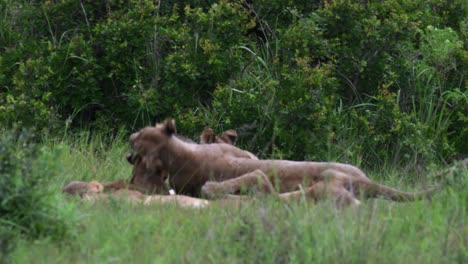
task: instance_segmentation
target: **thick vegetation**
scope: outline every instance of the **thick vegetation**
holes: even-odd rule
[[[381,201],[364,203],[361,209],[337,211],[327,202],[317,205],[302,203],[286,205],[266,199],[238,208],[214,206],[202,213],[169,206],[145,207],[115,203],[90,206],[62,196],[58,190],[71,180],[107,180],[129,178],[131,169],[123,157],[129,132],[169,117],[175,117],[180,133],[194,139],[205,125],[217,130],[237,129],[241,146],[261,157],[349,162],[370,171],[370,177],[402,189],[425,188],[440,165],[468,155],[468,91],[465,77],[468,45],[467,5],[461,0],[396,0],[374,1],[328,0],[299,1],[291,0],[190,1],[130,0],[0,0],[0,262],[181,262],[219,262],[222,258],[232,262],[375,262],[467,262],[467,169],[456,168],[452,181],[431,200],[398,205]]]
[[[31,142],[30,133],[26,131],[12,133],[5,133],[0,139],[0,257],[9,251],[13,245],[11,239],[16,234],[21,234],[34,239],[44,237],[49,237],[56,241],[69,237],[72,231],[71,227],[74,223],[72,213],[67,211],[73,208],[60,206],[60,201],[56,188],[51,188],[51,184],[56,176],[59,164],[55,161],[60,152],[48,150]]]
[[[172,1],[135,0],[85,1],[64,0],[56,1],[22,1],[2,0],[0,4],[1,21],[0,28],[0,122],[8,126],[18,123],[47,130],[89,127],[114,130],[122,126],[130,130],[169,117],[175,117],[185,134],[193,137],[205,124],[217,128],[236,128],[243,135],[243,145],[261,155],[297,159],[338,159],[359,164],[377,165],[383,162],[406,163],[437,161],[467,153],[467,97],[464,62],[466,58],[466,5],[461,1],[424,0],[354,1],[345,0],[323,1]]]

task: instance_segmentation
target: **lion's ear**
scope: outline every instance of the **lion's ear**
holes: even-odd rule
[[[202,131],[202,132],[200,136],[200,144],[209,144],[214,143],[215,139],[214,137],[214,133],[212,129],[208,127]]]
[[[175,120],[173,119],[168,119],[164,121],[165,129],[165,130],[168,135],[173,135],[171,134],[177,133],[175,122]]]
[[[238,137],[236,131],[231,129],[223,132],[222,137],[226,139],[228,141],[225,143],[228,143],[232,145],[235,145],[237,138]]]

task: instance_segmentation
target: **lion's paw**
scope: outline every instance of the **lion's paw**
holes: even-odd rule
[[[218,182],[208,181],[202,187],[201,191],[203,196],[205,197],[212,198],[218,197],[223,194],[219,192],[219,186],[220,184]]]

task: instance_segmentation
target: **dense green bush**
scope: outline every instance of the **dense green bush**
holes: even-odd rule
[[[130,130],[170,117],[177,118],[180,132],[193,137],[207,124],[218,130],[234,128],[241,132],[241,145],[263,156],[297,159],[337,159],[372,165],[379,161],[405,162],[443,160],[458,154],[466,154],[468,138],[467,125],[467,97],[465,71],[467,26],[465,21],[466,7],[464,1],[422,0],[356,1],[344,0],[322,1],[167,1],[134,0],[128,1],[14,1],[4,0],[0,5],[3,16],[0,27],[0,123],[7,127],[16,123],[44,130],[88,127],[115,130],[122,126]]]
[[[69,229],[74,222],[72,215],[68,213],[65,207],[60,207],[60,201],[56,191],[50,188],[49,184],[52,178],[57,176],[57,165],[55,161],[57,153],[52,153],[39,147],[31,142],[30,133],[23,131],[21,132],[14,132],[2,133],[0,141],[0,230],[2,234],[22,234],[29,238],[50,237],[55,240],[60,240],[70,234]]]

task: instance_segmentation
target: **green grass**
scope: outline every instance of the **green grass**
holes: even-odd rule
[[[468,182],[468,173],[465,169],[457,181],[458,185],[449,186],[435,195],[432,200],[407,203],[395,203],[382,200],[368,200],[358,209],[337,210],[328,202],[286,204],[266,198],[237,207],[215,205],[207,209],[185,209],[172,205],[155,205],[147,206],[113,202],[106,204],[87,204],[63,195],[64,205],[75,209],[70,219],[75,219],[75,236],[67,241],[57,242],[46,239],[33,241],[17,236],[15,240],[15,248],[11,255],[12,263],[218,263],[222,262],[233,263],[388,263],[466,263],[468,259],[468,228],[466,223],[468,207],[468,194],[464,188]],[[46,144],[48,150],[61,152],[57,161],[61,165],[61,175],[54,179],[50,188],[55,188],[59,194],[62,185],[72,180],[98,180],[103,181],[130,177],[131,169],[123,157],[128,147],[118,137],[112,145],[98,139],[91,139],[85,134],[76,139]],[[369,176],[390,185],[406,190],[419,189],[426,184],[422,179],[410,184],[409,175],[401,176],[397,169],[385,169]]]
[[[114,138],[109,139],[99,133],[93,136],[86,131],[72,138],[67,138],[56,141],[49,141],[46,147],[53,151],[60,151],[60,160],[56,161],[62,164],[62,174],[55,182],[58,188],[73,180],[81,180],[88,181],[92,180],[107,181],[115,179],[122,179],[129,178],[131,174],[131,168],[125,159],[125,155],[129,148],[127,144],[121,143],[126,141],[120,135]]]

